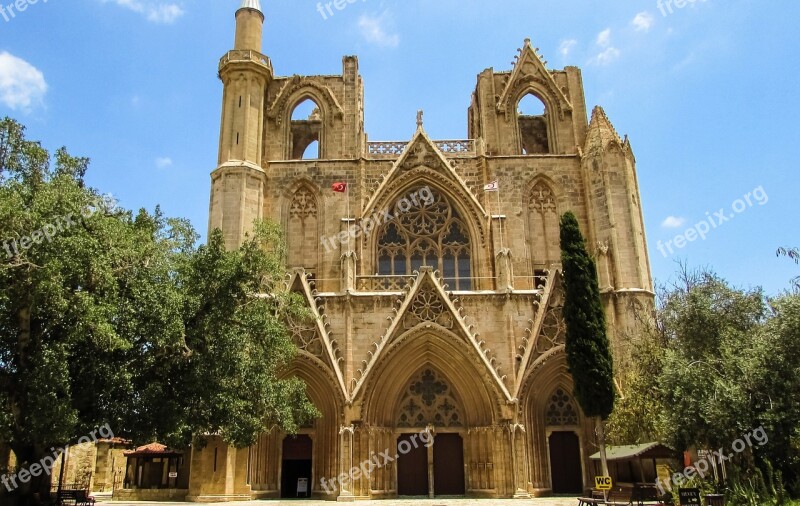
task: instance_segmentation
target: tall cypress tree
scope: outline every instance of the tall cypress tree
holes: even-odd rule
[[[566,324],[566,349],[568,365],[574,384],[574,394],[586,416],[595,418],[604,476],[608,474],[605,446],[604,423],[613,410],[615,397],[613,374],[613,362],[606,331],[605,316],[600,296],[599,284],[595,263],[588,253],[575,215],[570,211],[562,216],[560,223],[560,237],[565,295],[563,313]]]

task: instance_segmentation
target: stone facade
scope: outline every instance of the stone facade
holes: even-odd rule
[[[430,140],[420,112],[417,131],[408,142],[370,142],[364,130],[364,86],[355,56],[344,57],[342,75],[276,77],[269,58],[261,53],[262,14],[256,0],[246,0],[236,15],[236,46],[221,59],[219,73],[224,89],[218,166],[212,174],[209,227],[222,229],[228,247],[237,247],[257,219],[272,219],[286,230],[291,272],[287,286],[304,296],[318,320],[309,325],[289,323],[301,351],[290,373],[302,378],[323,416],[295,438],[272,430],[249,450],[230,449],[215,440],[193,455],[189,497],[198,500],[302,495],[294,478],[309,478],[312,495],[341,500],[409,495],[495,497],[520,497],[581,490],[593,480],[588,456],[597,450],[592,426],[570,395],[572,387],[565,360],[558,224],[560,213],[574,211],[596,258],[615,356],[623,356],[635,325],[632,304],[652,305],[653,293],[634,158],[629,141],[619,137],[601,108],[595,108],[588,122],[580,69],[549,70],[527,39],[511,71],[486,70],[480,73],[468,112],[468,140]],[[397,453],[398,444],[414,433],[432,443],[345,479],[343,475],[382,452]],[[544,106],[541,114],[520,111],[519,103],[532,96]],[[302,103],[314,103],[310,115],[295,116]],[[335,183],[347,183],[347,192],[333,192]],[[500,191],[484,191],[484,186],[496,181]]]

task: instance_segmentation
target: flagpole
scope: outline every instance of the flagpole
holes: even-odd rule
[[[497,195],[497,205],[498,209],[497,210],[498,214],[499,226],[501,253],[504,248],[503,242],[503,238],[502,215],[500,209],[500,195],[499,184],[496,191]]]
[[[346,208],[347,220],[346,218],[348,236],[349,236],[350,232],[350,205],[349,186],[349,182],[347,178],[345,178],[345,188]],[[352,237],[348,237],[348,255],[352,250],[352,245],[351,243]]]

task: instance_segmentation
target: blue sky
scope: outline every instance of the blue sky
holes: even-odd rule
[[[784,290],[800,268],[774,254],[778,246],[800,246],[798,163],[790,151],[798,145],[800,66],[799,3],[792,1],[686,0],[684,7],[653,1],[515,0],[491,2],[440,0],[358,0],[324,19],[315,0],[260,0],[266,15],[264,47],[279,75],[340,73],[342,55],[357,54],[366,86],[366,127],[371,140],[408,140],[415,129],[415,111],[425,109],[425,127],[433,138],[466,138],[466,112],[478,73],[488,67],[506,71],[527,36],[555,69],[571,65],[582,67],[588,107],[602,105],[620,133],[629,135],[635,151],[654,276],[662,284],[671,278],[680,259],[692,266],[709,266],[738,286],[762,285],[772,295]],[[73,154],[92,157],[89,182],[130,208],[161,206],[168,215],[188,217],[202,234],[206,234],[210,175],[217,157],[221,86],[216,76],[217,59],[233,45],[234,13],[241,0],[20,0],[27,8],[10,15],[7,0],[0,0],[6,11],[0,12],[0,112],[27,124],[29,137],[40,140],[50,150],[65,144]],[[675,248],[675,237],[722,209],[730,220],[712,227],[705,237]]]

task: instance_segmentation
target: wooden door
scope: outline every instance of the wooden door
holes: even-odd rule
[[[402,441],[407,441],[411,450],[407,453],[398,457],[397,469],[398,477],[398,495],[403,496],[428,496],[429,492],[428,469],[428,448],[424,445],[419,443],[419,439],[418,434],[409,434],[407,435],[401,435],[398,439],[398,448]],[[415,439],[416,445],[411,442],[412,435]]]
[[[549,438],[549,445],[551,473],[552,492],[558,494],[579,494],[583,492],[583,484],[581,463],[580,446],[578,436],[573,432],[553,432]]]
[[[435,438],[433,449],[434,453],[434,492],[436,496],[444,496],[465,495],[464,459],[463,440],[459,434],[437,434]]]

